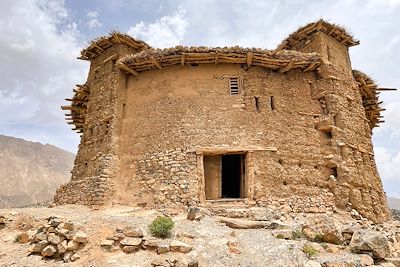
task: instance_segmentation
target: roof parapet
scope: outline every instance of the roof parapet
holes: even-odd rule
[[[318,21],[310,23],[298,29],[298,30],[291,34],[278,45],[277,50],[284,49],[288,50],[292,50],[294,46],[306,41],[309,37],[318,32],[323,32],[328,35],[335,39],[347,47],[358,45],[360,42],[357,40],[342,27],[335,24],[332,24],[322,19],[318,20]]]
[[[123,43],[135,49],[140,51],[142,50],[152,48],[148,44],[143,41],[133,38],[129,35],[114,31],[109,34],[108,36],[104,36],[94,40],[91,43],[87,48],[82,50],[79,59],[86,60],[91,60],[95,58],[101,54],[106,50],[115,44]]]

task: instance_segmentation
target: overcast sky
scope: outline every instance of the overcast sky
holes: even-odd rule
[[[64,98],[71,97],[73,85],[85,83],[89,64],[76,59],[80,50],[86,46],[90,40],[116,29],[144,40],[154,47],[167,47],[179,44],[190,45],[259,47],[273,49],[289,34],[305,24],[320,18],[343,25],[361,41],[360,45],[350,49],[353,68],[358,69],[372,76],[380,86],[400,88],[400,76],[398,65],[400,61],[400,0],[341,0],[323,1],[301,0],[251,1],[245,0],[195,1],[117,0],[110,1],[102,0],[85,1],[79,0],[1,0],[0,5],[0,133],[43,143],[49,143],[76,153],[79,138],[65,122],[60,106],[65,104]],[[400,93],[382,93],[383,106],[387,109],[384,113],[386,123],[374,130],[373,138],[378,167],[388,195],[400,197]]]

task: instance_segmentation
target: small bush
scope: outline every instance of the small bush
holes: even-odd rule
[[[174,223],[171,218],[162,216],[160,216],[153,220],[153,221],[148,227],[150,232],[152,236],[164,238],[169,236],[171,233],[172,228],[174,227]]]
[[[296,240],[296,239],[300,239],[304,237],[304,236],[301,230],[299,229],[295,229],[297,230],[293,230],[292,233],[292,238]]]
[[[283,234],[279,234],[275,237],[279,239],[284,239],[285,238]]]
[[[307,244],[303,246],[302,251],[305,253],[308,258],[312,258],[313,257],[317,254],[317,250],[311,245],[309,244]]]
[[[319,233],[315,234],[315,235],[312,241],[316,242],[321,243],[325,241],[323,235]]]

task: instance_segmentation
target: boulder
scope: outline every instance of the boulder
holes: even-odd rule
[[[122,251],[126,253],[131,253],[136,251],[140,248],[137,246],[123,246]]]
[[[56,235],[55,233],[50,233],[47,240],[51,243],[55,245],[57,245],[63,241],[64,241],[65,237],[63,236]]]
[[[38,243],[32,244],[30,248],[27,250],[31,253],[40,253],[48,244],[49,243],[45,240],[39,242]]]
[[[67,263],[71,261],[71,258],[74,253],[72,251],[68,251],[64,253],[63,256],[63,261]]]
[[[265,228],[268,224],[267,222],[261,221],[254,221],[241,219],[233,218],[229,218],[221,217],[219,218],[220,222],[225,224],[229,227],[237,229],[252,229]]]
[[[104,239],[106,240],[101,241],[101,244],[99,244],[103,247],[109,248],[109,247],[113,246],[114,242],[114,240]]]
[[[340,224],[327,215],[320,215],[312,218],[302,227],[302,231],[306,238],[313,241],[325,242],[335,244],[341,244],[344,242],[344,238],[342,235],[340,228]]]
[[[373,257],[377,259],[382,259],[389,256],[391,252],[390,249],[390,244],[387,237],[381,233],[372,230],[366,229],[355,231],[350,242],[350,247],[351,251],[358,253],[372,253]]]
[[[39,242],[42,241],[47,240],[47,234],[43,232],[38,232],[40,233],[36,233],[33,238],[34,243],[35,242]]]
[[[73,239],[75,242],[82,243],[87,243],[88,241],[88,239],[87,234],[81,231],[79,231],[74,234]]]
[[[31,239],[28,233],[24,232],[18,235],[18,241],[20,244],[24,244],[28,243]]]
[[[50,257],[54,255],[57,251],[56,247],[55,246],[51,244],[52,245],[48,245],[42,249],[44,250],[41,251],[41,255],[45,257]]]
[[[143,229],[141,228],[127,227],[123,229],[122,232],[126,237],[143,237],[144,235],[145,234]]]
[[[141,238],[127,237],[123,239],[120,242],[121,245],[126,246],[131,246],[140,247],[141,243],[142,243],[142,239]]]
[[[201,212],[200,208],[196,207],[190,207],[188,210],[187,219],[192,221],[195,220],[199,220],[203,218],[205,216],[204,213]]]
[[[170,251],[177,252],[187,253],[191,251],[193,247],[181,241],[176,240],[172,240],[170,244]]]
[[[6,222],[6,218],[4,216],[0,215],[0,225],[3,224],[7,223]]]
[[[65,240],[63,241],[57,245],[57,249],[60,254],[62,254],[66,252],[67,250],[67,244],[68,244],[67,240]]]
[[[157,249],[157,253],[159,254],[163,254],[170,251],[170,245],[168,243],[164,242],[160,242],[158,245]]]
[[[70,251],[74,251],[78,249],[79,245],[79,243],[73,240],[70,240],[67,245],[67,250]]]
[[[267,229],[280,230],[287,229],[290,227],[284,224],[280,221],[274,221],[270,223],[267,227]]]
[[[73,262],[81,258],[80,254],[76,253],[74,253],[71,257],[71,261]]]

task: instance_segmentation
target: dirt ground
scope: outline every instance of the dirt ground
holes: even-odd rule
[[[187,220],[185,211],[178,212],[172,217],[175,222],[172,238],[184,241],[192,246],[193,250],[187,254],[176,252],[169,252],[159,255],[152,251],[142,250],[128,255],[120,250],[113,252],[107,251],[100,246],[101,241],[112,235],[116,228],[121,228],[125,226],[137,226],[146,229],[150,222],[158,215],[162,214],[162,211],[146,210],[124,206],[116,206],[95,210],[85,206],[71,205],[65,205],[56,207],[5,209],[0,210],[0,214],[7,218],[5,228],[0,230],[0,266],[150,266],[153,261],[158,258],[167,259],[184,258],[196,258],[200,266],[314,266],[310,263],[329,260],[334,261],[356,261],[361,257],[339,247],[339,253],[328,253],[322,248],[321,244],[315,243],[315,247],[319,250],[316,257],[311,261],[302,250],[306,240],[286,240],[273,237],[273,230],[265,229],[233,229],[220,222],[216,216],[206,216],[198,221]],[[89,237],[89,241],[80,253],[81,257],[77,262],[65,263],[59,260],[50,259],[46,260],[37,255],[29,255],[28,250],[30,244],[20,244],[15,241],[17,235],[24,231],[34,233],[45,221],[48,216],[56,216],[65,221],[72,221],[78,229],[85,231]],[[194,238],[185,238],[185,233],[189,233]],[[235,244],[234,250],[227,244]],[[285,221],[284,216],[280,220]]]

